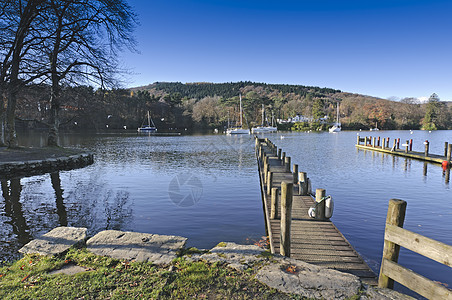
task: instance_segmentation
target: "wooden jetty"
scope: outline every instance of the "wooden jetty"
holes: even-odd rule
[[[393,145],[394,146],[390,147],[390,139],[386,138],[380,139],[380,137],[362,137],[358,136],[356,146],[359,149],[371,150],[395,155],[421,160],[434,163],[438,163],[446,166],[450,166],[451,164],[452,144],[445,142],[444,149],[444,155],[429,154],[429,142],[427,141],[424,142],[424,152],[420,152],[412,151],[413,141],[412,139],[406,141],[402,146],[404,149],[400,149],[400,139],[394,139]]]
[[[290,166],[290,159],[268,139],[256,139],[256,149],[267,232],[272,253],[278,253],[313,264],[326,267],[353,274],[361,278],[363,282],[373,285],[377,284],[376,275],[336,227],[329,219],[324,218],[324,201],[319,200],[326,195],[324,189],[316,189],[316,197],[320,204],[316,209],[318,213],[315,220],[308,216],[308,209],[316,203],[311,194],[309,180],[305,172],[298,172],[298,166],[294,164],[292,173]]]

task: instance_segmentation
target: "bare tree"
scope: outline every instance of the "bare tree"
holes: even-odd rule
[[[8,0],[0,5],[0,16],[4,17],[0,22],[0,57],[2,61],[0,65],[0,92],[7,101],[6,112],[6,144],[10,147],[18,146],[14,124],[17,93],[26,84],[37,81],[50,84],[50,116],[48,145],[57,145],[60,120],[59,116],[61,91],[61,87],[82,84],[96,85],[101,88],[114,86],[118,73],[117,54],[124,46],[134,50],[134,41],[132,33],[136,23],[134,14],[125,0]]]

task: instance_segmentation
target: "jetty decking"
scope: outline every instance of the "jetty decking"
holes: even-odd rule
[[[335,269],[344,272],[353,274],[361,278],[363,282],[373,285],[377,283],[375,274],[330,220],[316,220],[308,216],[308,210],[315,202],[311,195],[303,196],[298,194],[302,184],[293,184],[293,198],[291,214],[290,245],[290,257],[317,265]],[[281,215],[280,205],[277,206],[276,218],[272,219],[270,210],[271,202],[270,189],[277,188],[281,191],[281,182],[294,182],[294,173],[297,174],[298,170],[290,171],[284,162],[290,166],[290,159],[285,158],[285,152],[281,158],[281,149],[279,149],[279,158],[276,154],[276,147],[267,139],[256,139],[256,145],[263,203],[267,230],[272,253],[280,253]],[[264,173],[269,171],[272,173],[269,186]],[[269,161],[266,167],[264,161]]]
[[[450,167],[451,161],[452,144],[446,142],[445,145],[444,155],[440,155],[434,154],[429,153],[429,141],[424,142],[425,148],[424,152],[412,151],[412,140],[407,140],[405,144],[401,146],[405,148],[400,150],[400,139],[395,139],[392,147],[389,146],[390,142],[389,138],[383,138],[380,146],[380,137],[365,137],[363,138],[358,136],[356,146],[358,149],[371,150],[404,157],[435,163],[441,164],[445,164],[446,161]]]

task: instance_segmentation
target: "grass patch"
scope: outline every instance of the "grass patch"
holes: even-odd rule
[[[174,260],[171,266],[160,267],[147,263],[130,262],[94,255],[84,248],[70,250],[62,257],[48,257],[28,255],[22,259],[6,266],[0,268],[0,299],[129,299],[133,298],[148,299],[272,299],[291,299],[291,296],[274,290],[254,280],[254,273],[241,273],[218,263],[210,264],[203,262],[190,262],[181,257]],[[49,271],[61,268],[69,264],[74,264],[85,267],[90,268],[90,271],[79,273],[71,276],[62,274],[50,275]]]

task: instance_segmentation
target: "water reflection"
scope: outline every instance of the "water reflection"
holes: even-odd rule
[[[372,162],[376,162],[378,157],[380,157],[380,162],[381,166],[386,165],[387,160],[385,159],[390,157],[391,155],[392,162],[392,166],[393,170],[400,168],[401,160],[403,160],[402,164],[402,168],[405,173],[410,173],[412,169],[414,162],[422,162],[422,172],[424,179],[426,179],[428,172],[429,165],[436,168],[438,164],[425,161],[420,161],[398,156],[371,150],[363,149],[356,148],[357,153],[363,153],[366,158],[370,153]],[[443,171],[442,172],[442,176],[446,184],[449,184],[450,180],[450,167],[442,167]]]
[[[67,213],[65,205],[64,206],[63,190],[61,187],[60,173],[58,172],[54,172],[50,174],[52,186],[55,192],[56,200],[56,202],[57,214],[59,218],[59,222],[60,226],[67,226],[68,222],[67,221]]]
[[[20,179],[16,178],[8,181],[3,179],[1,182],[2,193],[5,204],[4,207],[4,211],[6,216],[10,220],[3,222],[10,225],[13,233],[17,236],[18,243],[25,244],[31,240],[30,229],[24,216],[22,205],[20,201],[21,194],[22,190]]]

